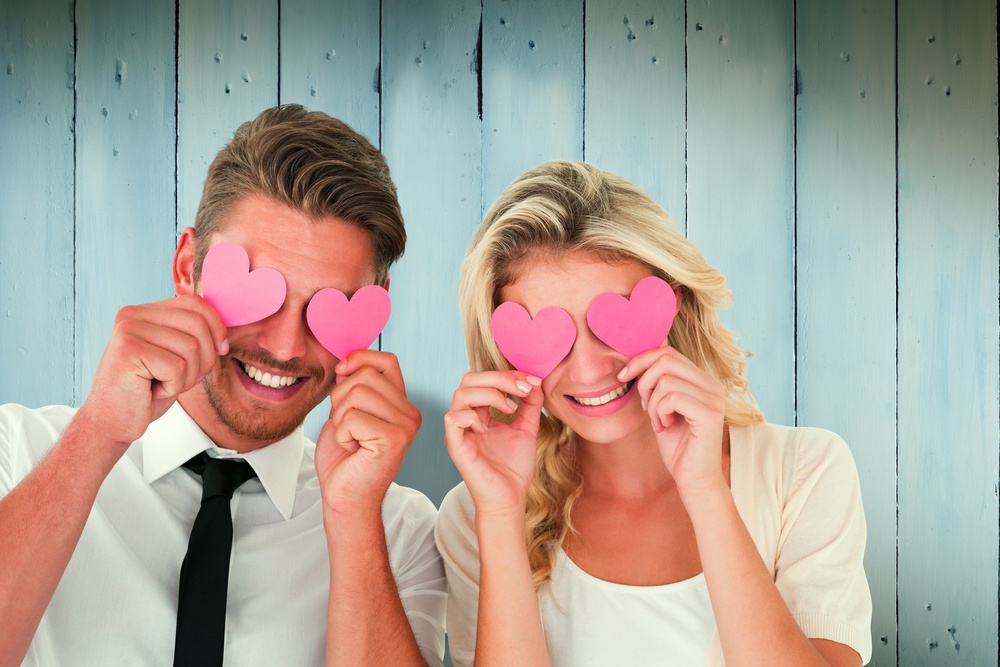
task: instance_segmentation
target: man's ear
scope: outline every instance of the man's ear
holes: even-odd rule
[[[390,276],[387,272],[386,277],[383,285],[383,288],[387,291],[389,290],[390,280]]]
[[[182,231],[175,254],[173,262],[173,280],[176,296],[190,295],[195,292],[194,268],[196,253],[196,245],[195,230],[191,227],[187,227]]]

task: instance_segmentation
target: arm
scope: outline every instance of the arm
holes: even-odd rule
[[[673,349],[665,348],[636,356],[618,378],[625,380],[641,375],[638,388],[646,404],[663,460],[675,481],[682,500],[691,519],[725,658],[728,665],[771,665],[775,664],[855,666],[862,663],[856,651],[840,643],[808,639],[796,622],[739,515],[723,472],[722,454],[725,390],[719,383]]]
[[[134,440],[141,436],[150,422],[164,413],[182,392],[190,388],[215,363],[227,334],[218,316],[198,297],[184,297],[160,303],[122,309],[117,316],[114,332],[98,368],[90,395],[50,452],[0,503],[0,626],[5,627],[5,640],[0,646],[0,666],[20,664],[78,542],[103,480]]]
[[[729,488],[720,488],[684,498],[694,526],[699,550],[727,664],[734,665],[765,665],[784,664],[855,667],[861,665],[861,656],[848,646],[827,640],[807,638],[795,621],[737,512]]]
[[[534,461],[538,427],[543,399],[539,379],[517,372],[466,373],[445,417],[446,445],[472,496],[475,506],[475,526],[480,556],[479,593],[475,653],[475,664],[480,667],[499,664],[548,665],[550,661],[526,550],[524,521],[528,486],[534,473]],[[515,404],[506,398],[507,394],[521,397],[521,405],[509,424],[491,418],[490,407],[507,415],[515,413]]]
[[[323,497],[324,522],[330,557],[330,592],[328,613],[327,664],[359,664],[425,665],[424,659],[408,621],[390,565],[382,514],[382,501],[422,421],[416,408],[407,399],[398,363],[393,355],[364,349],[353,353],[337,365],[338,382],[331,394],[332,412],[317,441],[316,466]]]

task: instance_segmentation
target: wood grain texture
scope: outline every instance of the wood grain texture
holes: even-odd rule
[[[73,402],[74,344],[74,202],[73,198],[74,102],[74,15],[63,2],[19,0],[0,4],[0,166],[3,176],[0,188],[0,342],[4,351],[0,359],[0,403],[15,402],[34,407],[49,404],[67,404]]]
[[[683,233],[686,219],[686,174],[685,159],[686,101],[685,3],[681,1],[632,0],[624,3],[588,3],[586,15],[585,131],[585,159],[601,168],[627,177],[660,204]]]
[[[853,0],[834,6],[820,0],[802,0],[796,4],[797,64],[800,90],[797,96],[796,201],[797,422],[801,425],[823,427],[839,433],[850,446],[858,466],[869,528],[865,567],[873,597],[873,665],[896,665],[896,426],[896,372],[895,261],[896,257],[894,3],[888,0],[876,3]]]
[[[735,309],[723,313],[723,320],[739,337],[739,344],[753,353],[748,374],[751,389],[769,422],[792,425],[794,418],[793,189],[793,0],[773,0],[753,3],[725,0],[717,3],[688,5],[688,28],[688,237],[702,250],[709,262],[722,271],[735,298]]]
[[[285,103],[295,102],[312,109],[323,111],[347,123],[377,146],[379,141],[380,75],[380,19],[379,4],[365,0],[281,0],[280,102]]]
[[[281,103],[298,103],[310,109],[322,111],[347,123],[378,148],[380,132],[380,13],[378,4],[364,0],[339,0],[335,2],[320,0],[283,0],[281,4],[280,36],[280,83],[279,98]],[[330,413],[330,400],[325,398],[306,418],[304,428],[305,434],[315,442]]]
[[[485,206],[521,171],[551,157],[585,158],[630,178],[657,198],[728,278],[737,305],[723,317],[752,352],[750,383],[770,421],[829,427],[845,437],[858,463],[870,531],[866,564],[875,601],[875,665],[997,665],[998,460],[1000,456],[1000,356],[996,5],[986,0],[824,3],[813,0],[686,2],[676,0],[466,1],[185,0],[169,1],[79,0],[71,4],[0,2],[0,345],[0,401],[80,403],[119,306],[171,295],[169,266],[177,228],[192,224],[208,162],[239,124],[279,101],[297,101],[344,118],[384,148],[399,187],[410,238],[406,255],[392,271],[393,314],[382,347],[399,355],[411,397],[424,413],[424,425],[398,479],[438,500],[459,479],[443,446],[442,416],[467,365],[455,297],[458,267]],[[306,427],[314,437],[324,417],[322,406]],[[802,94],[793,95],[796,65]]]
[[[468,366],[457,306],[457,274],[472,233],[480,218],[480,126],[477,108],[476,50],[481,15],[479,3],[473,0],[442,0],[421,6],[421,12],[408,11],[405,2],[394,0],[383,3],[383,147],[397,184],[408,235],[406,254],[391,272],[392,315],[381,340],[383,349],[397,354],[407,383],[408,397],[423,413],[423,425],[397,478],[400,483],[420,489],[437,504],[460,479],[444,447],[443,416],[450,404],[451,396]]]
[[[109,338],[116,311],[124,305],[159,300],[172,294],[170,269],[175,227],[175,96],[174,3],[170,0],[157,0],[141,6],[125,0],[79,0],[77,7],[77,40],[76,269],[77,281],[76,396],[79,404],[86,397],[94,370]]]
[[[527,170],[551,159],[583,159],[583,0],[554,0],[540,4],[529,0],[485,0],[482,12],[482,126],[483,170],[482,208],[484,213],[508,184]]]
[[[232,136],[239,124],[252,119],[262,110],[278,103],[278,17],[277,0],[219,1],[181,0],[179,6],[177,121],[178,128],[177,147],[178,230],[193,225],[207,168],[217,152]]]
[[[998,416],[998,338],[997,79],[996,5],[986,0],[949,4],[926,0],[898,6],[899,284],[899,462],[899,663],[905,665],[997,665],[998,533],[997,488]]]

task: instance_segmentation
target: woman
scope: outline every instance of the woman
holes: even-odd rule
[[[870,659],[871,600],[862,566],[865,526],[856,469],[847,447],[835,434],[815,429],[778,427],[764,423],[744,380],[746,356],[716,316],[731,297],[722,277],[673,226],[664,211],[630,182],[581,162],[549,162],[523,175],[503,193],[474,236],[462,270],[460,296],[472,371],[464,376],[445,418],[446,445],[464,480],[443,501],[436,532],[449,580],[448,632],[454,664],[503,665],[859,665]],[[677,311],[664,344],[628,356],[608,344],[591,329],[596,296],[609,292],[628,297],[639,282],[654,275],[667,282],[674,295],[659,306]],[[537,374],[512,369],[490,331],[494,309],[507,301],[524,307],[537,323],[540,310],[556,306],[569,313],[576,336],[565,357]],[[521,345],[535,334],[525,329]]]

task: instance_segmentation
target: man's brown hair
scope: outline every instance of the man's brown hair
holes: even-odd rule
[[[396,191],[385,158],[369,141],[346,124],[321,112],[309,111],[297,103],[266,109],[256,119],[241,124],[230,142],[218,153],[209,168],[195,222],[197,244],[195,273],[198,277],[212,234],[220,230],[225,213],[240,199],[255,194],[267,196],[314,217],[330,216],[361,226],[371,239],[376,282],[384,283],[390,265],[403,254],[406,236]]]

